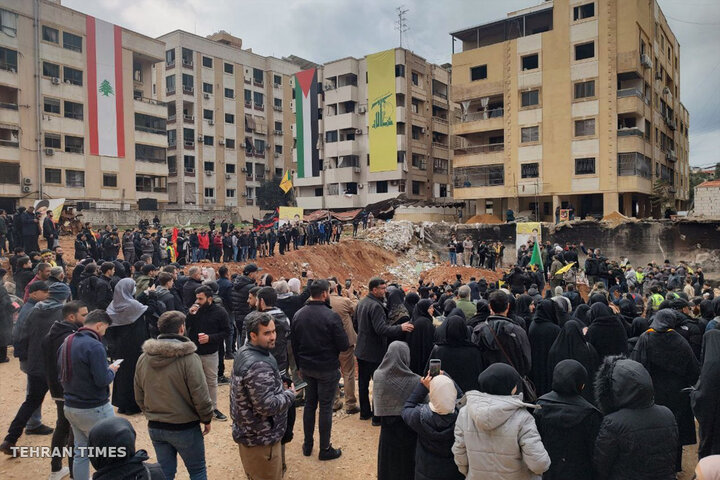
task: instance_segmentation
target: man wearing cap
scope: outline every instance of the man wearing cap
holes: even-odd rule
[[[256,286],[256,281],[258,276],[258,272],[263,270],[253,263],[245,265],[243,271],[243,275],[238,276],[234,281],[233,288],[231,292],[232,308],[234,319],[238,334],[238,349],[245,342],[246,332],[244,326],[244,318],[251,310],[248,300],[251,289]]]

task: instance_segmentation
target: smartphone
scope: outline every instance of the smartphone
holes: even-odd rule
[[[301,277],[303,277],[303,278],[307,277],[307,271],[302,271],[301,273]]]
[[[439,359],[431,359],[429,362],[429,375],[433,377],[439,375],[440,375],[441,369],[441,360]]]
[[[345,286],[348,290],[350,287],[352,282],[351,279],[347,279],[345,282]]]
[[[110,365],[114,366],[118,366],[125,360],[123,359],[117,359]]]

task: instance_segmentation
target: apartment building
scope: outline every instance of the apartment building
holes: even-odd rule
[[[316,147],[321,164],[314,177],[307,167],[304,176],[298,175],[298,150],[293,149],[294,185],[298,206],[307,209],[336,208],[358,208],[404,194],[408,199],[441,201],[451,198],[450,172],[452,157],[450,138],[450,119],[456,112],[449,100],[450,71],[448,66],[434,65],[408,50],[397,47],[394,51],[395,61],[395,110],[389,114],[396,130],[397,146],[397,159],[391,159],[394,169],[372,172],[369,136],[374,119],[368,99],[368,58],[346,58],[326,63],[316,68],[318,141]],[[298,99],[296,94],[293,101],[293,111],[297,111]],[[293,128],[293,135],[297,139],[297,132]]]
[[[153,64],[163,59],[164,47],[161,42],[88,16],[50,1],[26,2],[0,0],[0,207],[10,211],[21,205],[26,206],[41,198],[66,198],[69,205],[84,202],[86,207],[121,209],[137,208],[140,199],[150,199],[151,204],[166,202],[167,168],[165,164],[167,110],[164,104],[151,99],[151,73]]]
[[[290,76],[300,68],[293,63],[272,57],[261,56],[242,48],[242,40],[222,31],[204,38],[178,29],[158,38],[166,44],[165,61],[156,65],[156,95],[168,104],[167,138],[168,144],[167,162],[169,174],[168,189],[168,209],[220,209],[256,205],[256,190],[266,179],[281,176],[291,165],[292,140],[291,128],[294,118],[290,105],[291,95]]]
[[[452,99],[461,105],[461,117],[451,128],[458,141],[453,163],[454,199],[465,200],[480,213],[492,213],[503,218],[507,209],[536,212],[541,220],[553,220],[556,208],[574,207],[577,216],[602,215],[615,211],[634,217],[661,216],[663,208],[652,196],[670,198],[669,205],[680,210],[686,207],[689,191],[689,114],[680,101],[680,46],[657,3],[610,0],[555,0],[509,14],[506,19],[453,32]]]

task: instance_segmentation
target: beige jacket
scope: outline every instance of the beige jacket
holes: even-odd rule
[[[353,300],[349,298],[335,294],[329,296],[332,310],[336,312],[341,317],[342,323],[348,338],[349,343],[351,347],[355,345],[357,340],[357,334],[354,329],[352,319],[352,315],[354,314],[357,304],[357,300]]]

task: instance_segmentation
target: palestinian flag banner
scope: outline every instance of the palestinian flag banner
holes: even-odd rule
[[[256,231],[263,229],[273,228],[273,227],[277,226],[279,219],[278,211],[276,209],[275,211],[267,214],[260,220],[253,218],[253,230]]]
[[[316,68],[295,73],[295,93],[296,127],[297,178],[315,177],[320,175],[320,161],[318,147],[318,86]]]
[[[122,29],[118,26],[97,19],[91,16],[86,16],[86,39],[87,81],[90,154],[125,158],[125,144],[123,96],[122,33]]]

